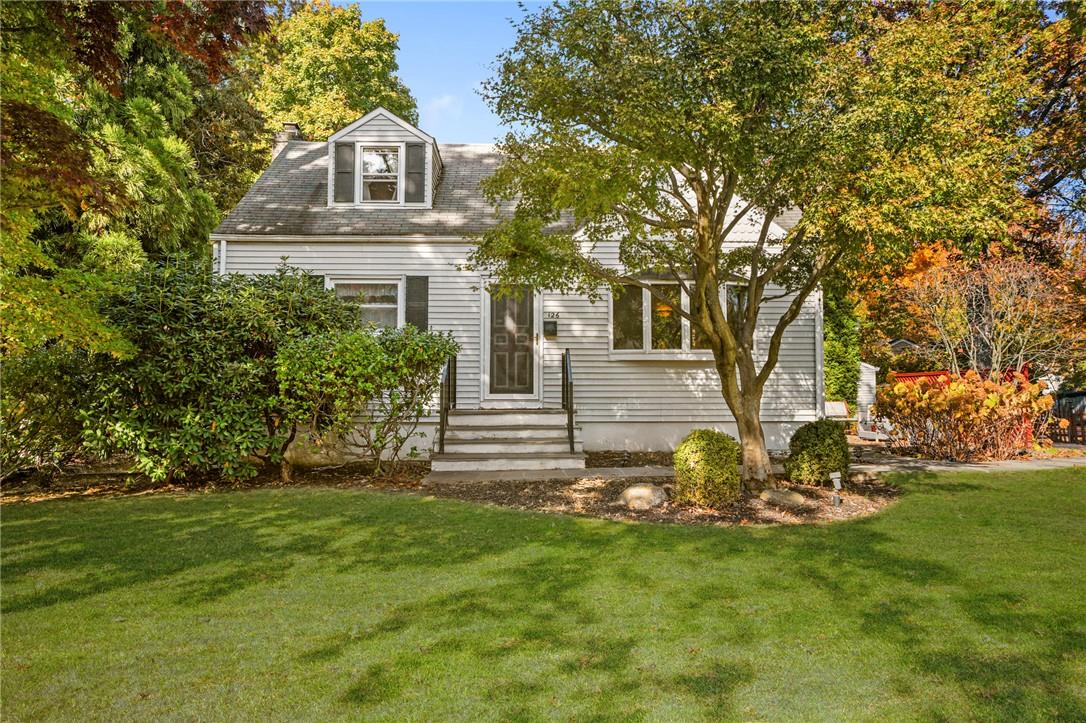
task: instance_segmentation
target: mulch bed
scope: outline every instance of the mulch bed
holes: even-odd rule
[[[517,509],[621,520],[720,525],[787,525],[841,520],[873,514],[892,502],[897,496],[896,488],[880,483],[852,485],[842,493],[842,505],[833,507],[832,490],[800,485],[788,486],[807,498],[804,508],[793,510],[776,507],[748,494],[735,508],[720,510],[670,503],[648,511],[633,511],[614,503],[628,485],[650,481],[669,489],[671,479],[622,478],[606,479],[593,475],[589,468],[581,479],[545,481],[486,481],[425,483],[426,465],[403,465],[395,475],[373,476],[367,465],[349,465],[344,467],[297,472],[291,487],[356,488],[456,499]],[[0,503],[44,501],[48,499],[85,498],[281,487],[273,470],[246,481],[230,484],[208,480],[179,485],[154,484],[142,477],[108,469],[61,476],[46,486],[31,482],[16,485],[6,484],[0,494]]]
[[[866,484],[843,491],[841,507],[833,507],[831,490],[801,485],[788,486],[806,497],[805,507],[794,510],[779,508],[767,503],[756,496],[746,495],[735,508],[720,510],[669,502],[655,509],[643,511],[630,510],[614,502],[623,490],[631,484],[653,481],[670,492],[670,480],[648,480],[644,478],[595,478],[588,469],[584,477],[574,481],[566,480],[519,482],[481,482],[420,484],[416,489],[432,496],[466,500],[519,509],[580,515],[616,520],[629,520],[686,524],[740,525],[757,524],[797,524],[841,520],[873,514],[892,502],[897,496],[897,488],[882,484]]]

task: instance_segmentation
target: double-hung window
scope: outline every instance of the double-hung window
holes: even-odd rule
[[[372,279],[352,280],[333,280],[329,282],[338,297],[356,306],[362,321],[380,328],[395,328],[403,322],[403,294],[400,279]]]
[[[427,200],[427,164],[428,148],[426,144],[415,142],[376,144],[353,142],[335,142],[331,148],[333,158],[329,180],[331,192],[330,203],[337,205],[343,204],[413,206],[425,204]]]
[[[361,181],[363,202],[378,202],[399,203],[399,187],[400,151],[399,146],[361,146]]]
[[[640,286],[624,285],[621,291],[612,293],[611,310],[612,334],[611,351],[632,356],[643,355],[647,357],[689,355],[694,358],[709,358],[709,345],[694,325],[684,318],[680,312],[690,310],[690,298],[677,282],[651,282],[654,293]],[[741,287],[727,285],[727,307],[733,308],[742,295]]]

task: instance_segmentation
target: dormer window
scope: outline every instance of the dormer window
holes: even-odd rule
[[[399,185],[399,147],[371,147],[363,146],[361,150],[362,164],[362,199],[366,202],[400,202]]]
[[[432,202],[433,189],[441,173],[441,163],[436,144],[432,138],[380,107],[335,134],[329,139],[329,205],[352,205],[366,207],[402,206],[429,207]]]

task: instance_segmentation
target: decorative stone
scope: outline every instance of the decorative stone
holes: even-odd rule
[[[791,490],[773,489],[766,489],[759,495],[762,500],[774,505],[787,508],[796,508],[803,507],[805,503],[805,498],[797,492]]]
[[[664,504],[668,498],[664,489],[656,485],[647,483],[639,483],[627,487],[620,495],[618,503],[632,510],[648,510]]]
[[[293,466],[300,469],[310,469],[331,466],[338,466],[348,462],[348,455],[340,439],[332,437],[327,437],[317,444],[301,431],[288,448],[286,456]]]

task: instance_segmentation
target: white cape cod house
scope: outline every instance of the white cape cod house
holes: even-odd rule
[[[438,454],[437,409],[430,422],[426,446],[434,445],[433,469],[521,469],[582,467],[584,450],[669,451],[693,427],[715,427],[736,435],[735,426],[724,403],[710,353],[696,348],[687,322],[640,290],[592,302],[585,297],[534,290],[517,298],[491,298],[482,277],[459,269],[473,248],[472,236],[496,224],[499,217],[480,192],[479,182],[494,171],[501,160],[492,145],[445,145],[384,109],[377,109],[321,142],[298,141],[297,126],[286,125],[271,165],[211,236],[218,273],[271,274],[282,261],[322,277],[340,296],[354,300],[364,318],[378,325],[413,324],[453,334],[460,347],[448,397],[451,404],[443,452]],[[777,368],[765,390],[762,415],[769,448],[783,449],[797,426],[819,418],[823,398],[821,296],[814,294],[785,336]],[[595,248],[603,261],[618,266],[618,243]],[[762,315],[768,319],[784,310],[790,300],[782,297]],[[688,303],[678,284],[668,289],[679,305]],[[790,223],[782,217],[773,231],[783,237]],[[763,339],[772,332],[767,320]]]

